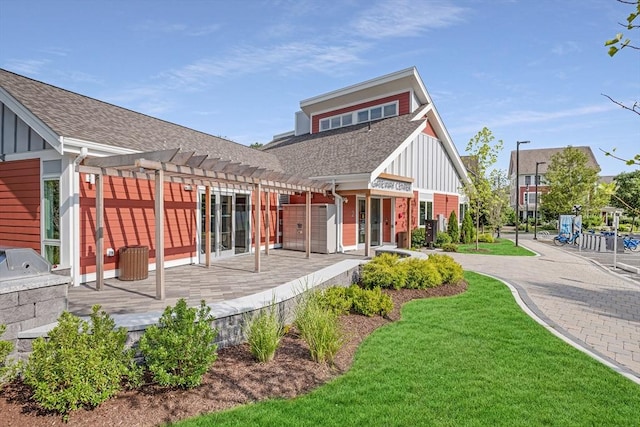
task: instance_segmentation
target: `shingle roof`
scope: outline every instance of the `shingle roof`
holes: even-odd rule
[[[286,136],[271,142],[261,149],[277,156],[286,172],[307,177],[313,177],[367,173],[371,173],[386,159],[414,132],[425,124],[424,120],[412,121],[412,114],[404,115],[327,131],[299,136]]]
[[[0,69],[0,86],[60,136],[79,139],[111,146],[146,151],[180,148],[184,151],[195,151],[199,154],[204,154],[254,166],[258,166],[281,172],[283,171],[279,161],[274,155],[247,147],[247,146],[155,118],[31,79]]]
[[[519,171],[520,175],[531,175],[535,173],[536,166],[536,162],[547,162],[543,165],[539,165],[538,170],[539,173],[544,174],[551,161],[552,156],[563,151],[566,147],[560,147],[558,148],[550,148],[523,150],[522,147],[519,151]],[[587,166],[596,167],[599,171],[600,169],[599,165],[590,147],[586,146],[581,146],[577,147],[572,147],[583,152],[587,157]],[[516,152],[514,149],[511,153],[509,171],[509,175],[515,175]]]

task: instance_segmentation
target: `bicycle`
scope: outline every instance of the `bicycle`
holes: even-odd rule
[[[555,245],[559,246],[563,246],[569,243],[576,245],[580,244],[579,243],[580,232],[576,230],[576,232],[572,234],[566,233],[562,233],[556,236],[555,236],[553,240]]]
[[[627,250],[634,252],[638,251],[640,248],[640,240],[632,238],[628,235],[623,238],[623,241],[624,249]]]

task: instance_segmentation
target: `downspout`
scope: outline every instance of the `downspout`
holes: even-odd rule
[[[73,221],[73,242],[72,240],[73,255],[70,268],[71,270],[72,286],[79,286],[80,278],[80,272],[79,263],[80,255],[79,214],[79,205],[80,201],[79,198],[80,190],[79,186],[80,178],[80,174],[77,170],[79,165],[88,155],[88,151],[87,147],[82,147],[78,156],[73,162],[74,171],[73,186],[73,203],[75,207],[73,210],[74,217]]]
[[[342,242],[342,229],[343,207],[343,197],[335,192],[336,187],[335,178],[332,182],[331,194],[334,196],[336,208],[336,252],[344,253],[344,248]]]

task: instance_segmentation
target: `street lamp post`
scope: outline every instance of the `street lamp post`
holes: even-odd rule
[[[519,169],[519,148],[520,144],[530,143],[530,141],[517,141],[516,158],[516,214],[515,245],[517,248],[518,244],[519,221],[520,211],[520,200]]]
[[[529,231],[528,215],[529,203],[529,192],[530,188],[528,184],[526,187],[526,207],[524,219],[525,219],[526,229],[527,234]]]
[[[539,180],[538,169],[539,165],[544,164],[546,164],[546,162],[536,162],[535,177],[535,190],[536,196],[535,200],[534,221],[534,240],[537,240],[537,231],[538,211],[538,196],[539,198],[538,189]]]

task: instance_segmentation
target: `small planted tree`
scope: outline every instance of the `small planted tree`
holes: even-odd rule
[[[470,213],[468,209],[466,209],[463,217],[461,235],[461,239],[462,243],[467,244],[471,243],[474,237],[473,228],[473,221],[471,217]]]
[[[448,221],[447,232],[451,238],[452,243],[456,243],[460,241],[460,233],[458,221],[457,216],[455,211],[451,211]]]

